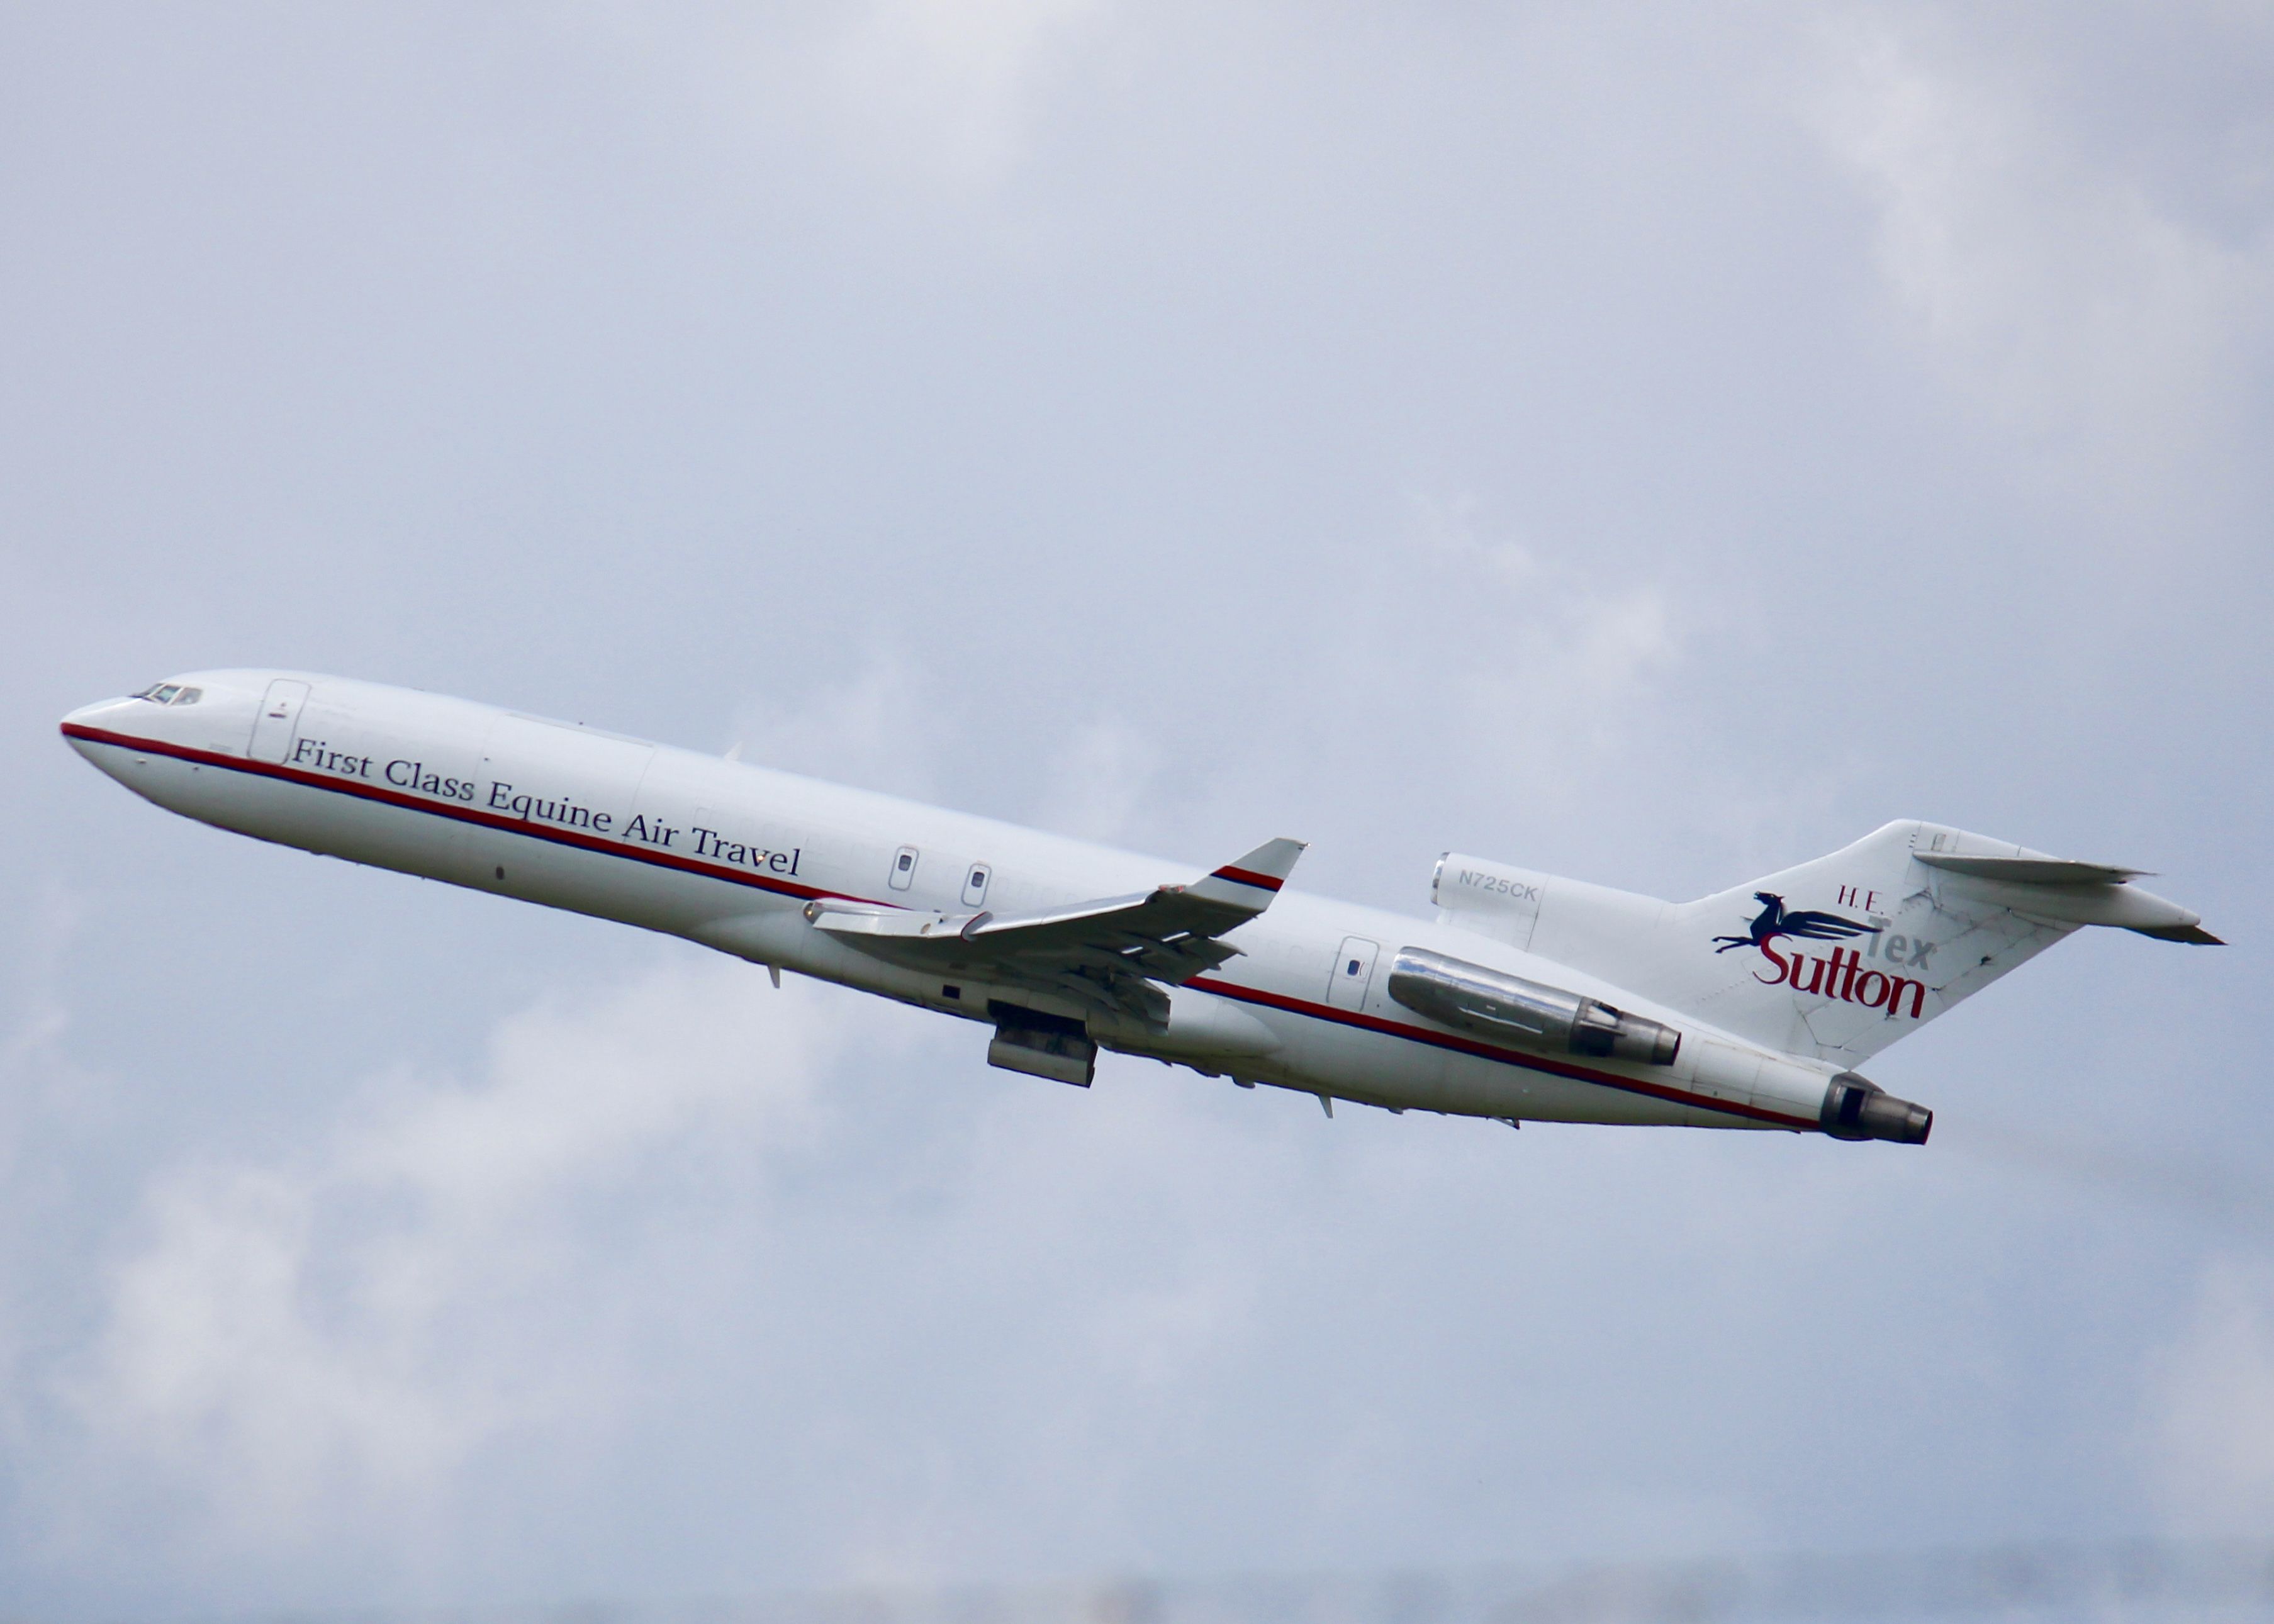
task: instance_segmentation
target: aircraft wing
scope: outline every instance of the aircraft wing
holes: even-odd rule
[[[1087,1011],[1131,1016],[1154,1026],[1166,1022],[1167,999],[1159,986],[1175,986],[1239,954],[1239,949],[1218,938],[1265,911],[1306,846],[1302,841],[1275,839],[1190,884],[1163,884],[1148,892],[1089,901],[1035,914],[1000,916],[985,912],[953,915],[824,898],[807,906],[808,920],[847,944],[902,966],[1052,993]]]

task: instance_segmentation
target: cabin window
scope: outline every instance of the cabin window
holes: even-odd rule
[[[962,891],[962,900],[965,906],[976,908],[983,903],[991,872],[990,867],[983,863],[974,863],[968,868]]]

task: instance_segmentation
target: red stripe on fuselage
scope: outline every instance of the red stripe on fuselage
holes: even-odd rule
[[[877,900],[777,880],[672,853],[623,845],[576,831],[551,828],[461,804],[435,801],[389,788],[305,771],[300,769],[67,723],[59,729],[66,737],[144,754],[162,756],[444,817],[506,833],[524,836],[807,900],[829,898],[871,903]],[[1201,974],[1185,983],[1195,990],[1598,1086],[1789,1128],[1815,1131],[1818,1121],[1699,1095],[1680,1089],[1542,1056],[1522,1055],[1472,1039],[1246,986]],[[1282,881],[1227,867],[1216,875],[1276,891]]]
[[[714,878],[804,900],[841,897],[852,901],[865,899],[765,876],[670,852],[627,845],[575,830],[555,828],[458,803],[438,801],[362,782],[309,772],[304,770],[65,723],[61,728],[65,736],[147,754],[159,755],[349,796],[403,809],[434,815],[501,832],[530,837],[582,850],[635,860],[703,877]]]
[[[1205,975],[1193,977],[1186,985],[1222,996],[1453,1051],[1590,1084],[1789,1128],[1814,1130],[1820,1125],[1814,1118],[1795,1116],[1766,1109],[1712,1098],[1668,1085],[1600,1071],[1574,1063],[1517,1053],[1477,1040],[1249,987]]]

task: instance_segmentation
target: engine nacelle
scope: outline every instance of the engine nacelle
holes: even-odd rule
[[[1424,950],[1404,948],[1396,954],[1388,984],[1390,998],[1411,1010],[1499,1043],[1662,1065],[1672,1065],[1680,1048],[1681,1034],[1668,1026],[1626,1013],[1603,1002]]]
[[[1925,1144],[1931,1128],[1932,1114],[1927,1108],[1895,1098],[1856,1073],[1842,1072],[1829,1082],[1818,1120],[1828,1136],[1850,1140],[1884,1140],[1905,1144]]]

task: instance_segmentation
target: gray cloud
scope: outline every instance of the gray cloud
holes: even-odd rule
[[[15,748],[0,998],[0,1590],[53,1617],[749,1591],[881,1581],[1360,1568],[1822,1548],[1834,1520],[1881,1546],[2232,1530],[2265,1492],[2267,1400],[2265,1236],[2249,1199],[2274,1145],[2258,1103],[2268,478],[2268,26],[2248,7],[1493,11],[1149,9],[1013,3],[793,9],[24,10],[0,22],[8,327],[0,342],[1,715]],[[232,840],[133,802],[54,741],[62,710],[174,668],[237,661],[306,665],[472,695],[1209,861],[1277,832],[1312,839],[1306,883],[1415,911],[1447,846],[1676,897],[1700,894],[1913,814],[2153,869],[2235,947],[2080,939],[1884,1058],[1879,1080],[1939,1108],[1931,1151],[1395,1119],[1121,1064],[1088,1096],[987,1071],[972,1035],[604,926]]]

